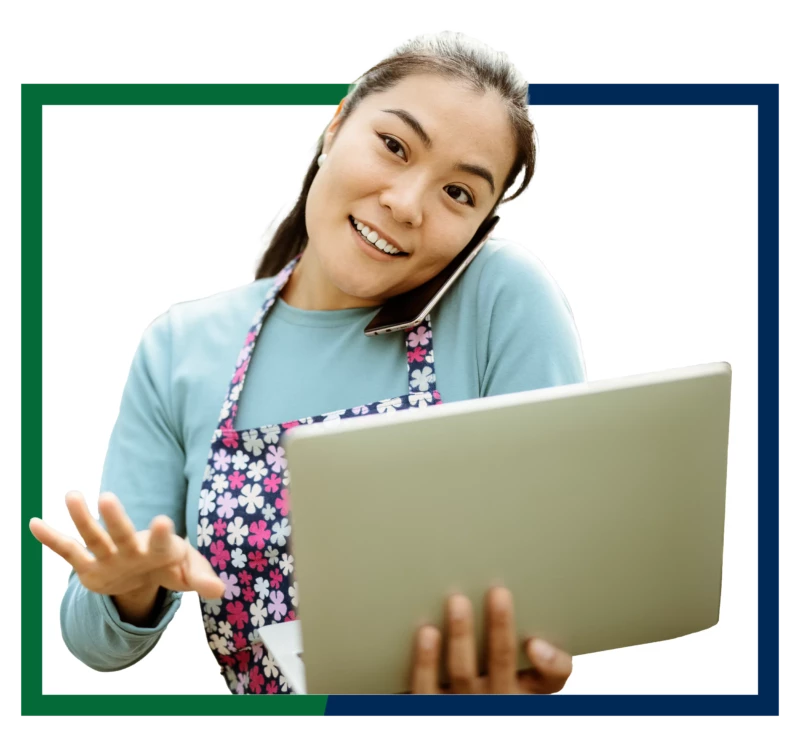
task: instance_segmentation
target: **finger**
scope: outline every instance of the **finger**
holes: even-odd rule
[[[526,643],[525,651],[536,670],[532,672],[528,671],[521,681],[522,688],[533,693],[551,694],[562,690],[571,673],[573,668],[571,655],[553,646],[540,638],[533,638]]]
[[[66,494],[66,504],[73,521],[86,546],[96,558],[100,559],[108,557],[116,553],[117,549],[109,535],[92,516],[82,495],[78,492],[73,491]]]
[[[135,534],[136,530],[133,524],[125,512],[121,503],[113,493],[105,492],[100,495],[98,502],[98,508],[101,515],[106,524],[107,530],[116,546],[121,552],[130,553],[138,550]]]
[[[151,521],[150,528],[150,534],[148,546],[148,554],[157,559],[176,559],[185,554],[185,550],[173,534],[174,532],[174,525],[171,519],[165,515],[159,515]]]
[[[468,597],[461,595],[451,596],[448,602],[448,625],[447,666],[451,689],[455,693],[477,693],[478,671],[472,607]]]
[[[414,662],[411,679],[411,694],[434,694],[439,693],[438,681],[439,677],[439,663],[441,651],[441,634],[437,628],[430,626],[424,626],[419,631],[416,638]]]
[[[29,523],[29,528],[36,539],[68,562],[79,575],[95,561],[90,554],[76,541],[58,532],[38,518],[32,518]]]
[[[222,598],[226,590],[226,585],[218,576],[209,562],[205,557],[186,542],[185,544],[188,550],[188,559],[186,569],[186,579],[190,590],[197,591],[200,596],[206,599]]]
[[[501,587],[490,589],[486,598],[488,685],[490,693],[513,693],[517,691],[516,659],[517,648],[512,596],[508,590]]]

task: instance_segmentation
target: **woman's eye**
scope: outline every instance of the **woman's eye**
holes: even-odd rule
[[[395,139],[389,136],[383,135],[378,135],[384,142],[386,148],[396,155],[398,149],[405,154],[405,151],[402,145]],[[390,144],[394,144],[397,148],[392,148]],[[405,155],[402,157],[405,161]]]
[[[474,206],[474,202],[472,198],[466,190],[456,185],[448,185],[445,189],[453,189],[462,194],[467,198],[466,201],[456,199],[456,203]]]

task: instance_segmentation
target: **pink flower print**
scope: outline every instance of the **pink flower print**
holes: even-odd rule
[[[268,449],[267,456],[267,463],[271,466],[273,471],[279,473],[287,467],[287,462],[284,457],[285,455],[285,451],[283,447],[271,445]]]
[[[249,652],[245,650],[241,650],[235,654],[235,658],[238,663],[239,670],[244,673],[248,670],[249,662]]]
[[[363,405],[361,406],[355,407],[351,410],[353,415],[359,415],[366,414],[369,412],[369,408],[367,406]]]
[[[270,585],[274,588],[278,588],[283,579],[282,574],[276,569],[274,569],[269,571],[270,581]]]
[[[214,468],[222,472],[226,472],[231,461],[231,457],[225,449],[221,449],[216,453],[214,455]]]
[[[237,369],[233,377],[232,383],[237,384],[241,381],[245,374],[249,365],[250,359],[249,356]]]
[[[248,615],[244,609],[244,604],[240,601],[235,601],[226,605],[226,611],[228,612],[227,621],[239,629],[242,629],[248,621]]]
[[[212,566],[219,568],[220,570],[224,570],[230,557],[230,553],[225,549],[223,540],[219,540],[212,543],[210,547],[212,555],[210,562],[211,562]]]
[[[223,572],[219,576],[225,585],[224,599],[232,600],[235,597],[239,596],[240,592],[240,587],[236,585],[237,583],[237,579],[236,575]]]
[[[253,642],[252,647],[252,652],[254,660],[260,660],[263,656],[263,647],[262,643],[258,642]]]
[[[252,602],[255,596],[255,593],[253,589],[248,587],[243,590],[242,594],[242,598],[249,603]]]
[[[240,582],[248,587],[252,581],[252,575],[247,572],[248,571],[242,570],[244,571],[239,572],[238,577]]]
[[[215,533],[217,537],[221,537],[225,533],[227,526],[225,521],[221,519],[217,519],[213,525]]]
[[[254,341],[257,334],[253,331],[251,331],[247,334],[245,343],[248,345]]]
[[[228,478],[230,489],[233,490],[239,489],[243,486],[246,476],[238,471],[234,471]]]
[[[419,326],[408,334],[407,342],[410,347],[414,348],[420,345],[427,345],[432,335],[432,333],[424,326]]]
[[[282,592],[278,590],[270,592],[270,603],[268,605],[268,612],[274,615],[274,619],[279,622],[286,613],[288,608],[284,602],[284,596]]]
[[[251,546],[255,546],[260,550],[265,547],[266,542],[268,542],[271,535],[267,528],[267,524],[265,520],[259,520],[259,521],[251,523],[250,528],[251,535],[248,538],[248,542]]]
[[[236,693],[240,695],[244,695],[248,686],[249,680],[249,676],[247,673],[243,674],[239,673],[241,674],[237,674],[237,678]]]
[[[276,493],[280,487],[280,476],[273,473],[269,478],[265,478],[263,482],[264,490],[272,493]]]
[[[243,634],[239,632],[235,632],[233,636],[233,642],[234,646],[237,650],[241,650],[246,647],[247,641]]]
[[[280,426],[287,430],[297,426],[300,424],[299,420],[295,420],[290,422],[284,423]]]
[[[408,362],[419,362],[423,361],[424,357],[427,352],[426,350],[418,346],[412,351],[408,351]]]
[[[286,489],[281,491],[280,498],[275,502],[276,506],[280,511],[283,516],[287,516],[289,514],[290,506],[290,499]]]
[[[250,561],[249,565],[260,573],[267,567],[268,561],[263,555],[260,551],[248,553],[248,557]]]
[[[230,417],[224,424],[222,428],[222,442],[227,447],[238,448],[238,432],[233,427],[233,421]]]
[[[441,401],[441,396],[439,391],[437,390],[436,390],[433,392],[433,396],[437,403]]]
[[[233,517],[234,511],[238,506],[238,500],[236,497],[232,496],[230,492],[226,491],[217,501],[217,515],[221,518],[225,518],[229,519]]]
[[[267,684],[266,689],[267,694],[277,694],[278,686],[277,682],[273,679]]]
[[[296,614],[294,611],[290,611],[285,617],[285,621],[294,621],[296,618]]]
[[[238,404],[233,404],[231,411],[231,417],[234,418],[236,417],[238,410]]]
[[[265,679],[259,671],[258,666],[254,666],[250,671],[250,683],[251,691],[256,694],[261,694]]]

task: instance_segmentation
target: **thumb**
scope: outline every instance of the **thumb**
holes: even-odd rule
[[[225,584],[218,576],[208,561],[200,552],[189,546],[189,551],[186,569],[186,580],[191,589],[197,591],[199,595],[206,599],[221,598],[225,592],[226,588]]]

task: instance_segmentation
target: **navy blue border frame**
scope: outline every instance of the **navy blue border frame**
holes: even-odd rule
[[[758,517],[758,691],[756,695],[559,695],[550,698],[495,695],[432,696],[416,695],[329,695],[325,715],[778,715],[779,698],[779,621],[778,598],[779,575],[778,474],[779,366],[778,362],[779,290],[778,188],[779,184],[779,85],[769,84],[529,84],[529,105],[755,105],[758,109]]]

